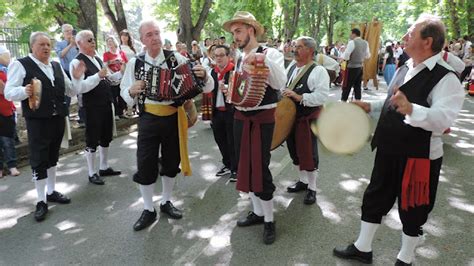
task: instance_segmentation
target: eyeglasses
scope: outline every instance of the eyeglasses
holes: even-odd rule
[[[86,41],[90,43],[95,42],[95,38],[91,38]]]
[[[214,57],[219,58],[227,56],[226,54],[214,54]]]

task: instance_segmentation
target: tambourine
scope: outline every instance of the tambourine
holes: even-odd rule
[[[280,146],[287,138],[293,128],[294,123],[296,118],[296,106],[292,99],[287,97],[283,97],[277,104],[275,112],[275,126],[273,134],[271,146],[271,150],[273,150]]]
[[[32,87],[33,91],[33,93],[29,98],[28,100],[30,109],[34,111],[40,108],[42,89],[42,85],[41,81],[35,78],[33,78],[30,83]]]
[[[368,141],[370,136],[371,126],[369,117],[365,111],[360,107],[354,104],[343,102],[335,102],[324,105],[317,121],[311,125],[311,129],[318,137],[321,143],[331,152],[339,154],[353,154],[359,151]]]

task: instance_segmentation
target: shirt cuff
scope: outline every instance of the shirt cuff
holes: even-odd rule
[[[415,104],[412,103],[413,108],[412,113],[411,115],[405,115],[405,120],[403,121],[407,124],[412,125],[417,122],[420,122],[425,120],[427,116],[426,107],[425,107]]]

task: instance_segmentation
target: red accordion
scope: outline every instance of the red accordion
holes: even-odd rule
[[[270,72],[268,67],[264,64],[265,55],[261,53],[256,53],[254,59],[251,63],[247,60],[244,60],[242,70],[242,72],[235,71],[231,72],[229,80],[229,91],[227,95],[227,102],[242,107],[254,107],[260,104],[264,97],[266,89],[266,82]]]

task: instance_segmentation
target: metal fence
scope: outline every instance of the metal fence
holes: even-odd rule
[[[11,54],[12,58],[20,58],[26,56],[29,52],[29,45],[27,41],[21,41],[22,29],[20,28],[0,28],[0,45],[6,46],[9,50]]]

